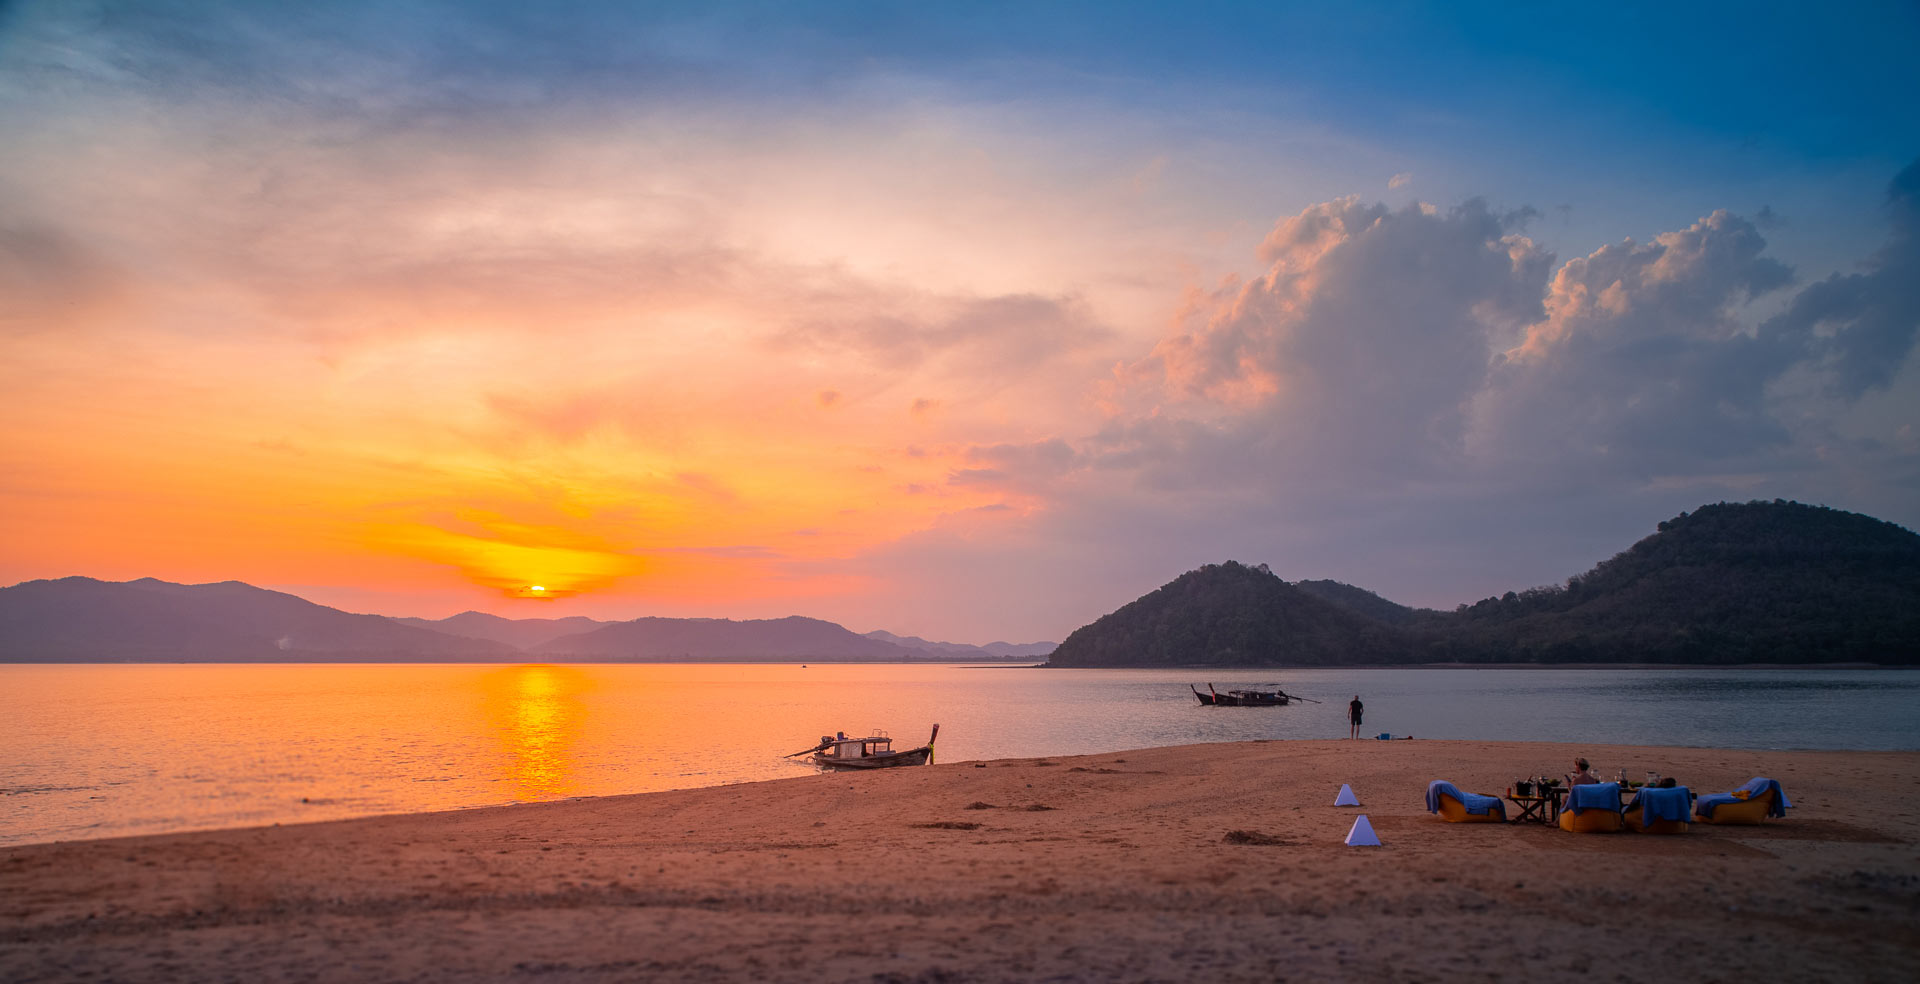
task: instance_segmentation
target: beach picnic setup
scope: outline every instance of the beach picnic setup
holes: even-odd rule
[[[1759,776],[1726,793],[1697,796],[1686,787],[1649,772],[1646,783],[1617,781],[1580,783],[1540,777],[1514,781],[1504,796],[1467,793],[1448,780],[1432,780],[1426,789],[1427,812],[1453,823],[1500,822],[1552,826],[1571,833],[1607,833],[1624,831],[1652,834],[1685,834],[1692,824],[1753,825],[1783,817],[1792,804],[1777,780]]]

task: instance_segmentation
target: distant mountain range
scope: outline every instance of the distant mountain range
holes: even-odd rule
[[[276,661],[515,662],[531,658],[612,662],[897,661],[999,661],[1034,658],[1052,650],[1053,644],[970,646],[876,633],[862,636],[831,622],[802,617],[762,620],[643,618],[617,623],[581,617],[513,620],[474,611],[439,620],[352,614],[239,582],[186,585],[146,578],[122,583],[70,576],[0,588],[0,662],[272,662]]]
[[[580,616],[551,619],[511,619],[474,611],[468,611],[444,619],[432,620],[414,617],[395,617],[393,621],[450,635],[500,643],[517,650],[531,650],[543,644],[568,636],[588,632],[611,623]]]
[[[894,644],[910,650],[923,651],[933,655],[943,653],[971,661],[980,658],[982,653],[995,658],[1018,660],[1032,659],[1046,656],[1056,648],[1057,643],[1047,642],[1020,644],[997,641],[978,646],[930,641],[917,637],[902,637],[886,631],[865,632],[865,637]]]
[[[1656,533],[1562,585],[1511,592],[1445,612],[1401,606],[1357,587],[1330,581],[1286,582],[1265,569],[1231,562],[1197,569],[1070,634],[1050,657],[1049,666],[1065,667],[1542,662],[1714,664],[1823,663],[1920,664],[1920,536],[1899,526],[1857,514],[1779,501],[1708,505],[1659,524]]]
[[[236,582],[184,585],[147,578],[126,582],[106,582],[83,577],[28,582],[0,590],[0,660],[15,662],[153,661],[259,662],[312,659],[329,660],[419,659],[424,661],[511,658],[515,648],[498,642],[449,635],[374,615],[349,614],[289,595]]]

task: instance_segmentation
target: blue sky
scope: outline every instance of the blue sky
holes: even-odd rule
[[[253,580],[354,609],[400,614],[820,615],[854,626],[960,639],[1055,637],[1196,565],[1233,557],[1296,578],[1335,577],[1410,603],[1446,606],[1578,574],[1680,510],[1721,499],[1792,497],[1920,524],[1920,372],[1915,366],[1920,9],[1908,4],[1636,6],[1518,10],[1504,5],[964,4],[22,3],[0,13],[0,371],[18,427],[0,442],[9,541],[0,579],[70,575]]]

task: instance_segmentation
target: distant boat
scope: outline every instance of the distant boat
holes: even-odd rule
[[[1208,692],[1204,693],[1200,692],[1190,684],[1190,688],[1203,706],[1287,706],[1294,698],[1283,691],[1230,690],[1223,694],[1216,692],[1210,683]]]
[[[892,738],[884,736],[822,738],[821,745],[813,754],[813,761],[822,766],[839,769],[869,769],[902,766],[932,764],[934,745],[940,727],[936,722],[926,745],[909,750],[895,751],[891,748]]]

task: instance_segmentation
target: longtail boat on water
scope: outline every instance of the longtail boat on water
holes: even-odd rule
[[[849,737],[842,733],[837,737],[823,736],[819,745],[813,751],[813,761],[822,766],[839,769],[866,769],[929,764],[933,762],[934,744],[940,727],[936,722],[927,744],[910,750],[896,751],[892,750],[892,739],[881,732],[864,737]]]
[[[1208,692],[1202,693],[1190,684],[1190,688],[1201,704],[1209,706],[1287,706],[1294,698],[1281,690],[1269,691],[1247,690],[1230,690],[1224,693],[1216,692],[1210,683]]]

